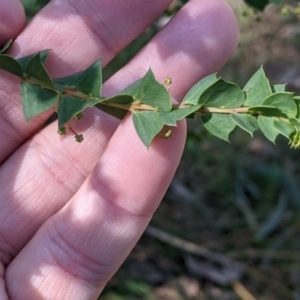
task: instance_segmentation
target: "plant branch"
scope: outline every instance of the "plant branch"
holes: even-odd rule
[[[245,113],[250,113],[249,107],[241,107],[232,109],[220,108],[207,107],[203,106],[197,112],[202,115],[204,114],[213,113],[229,114],[234,113],[234,114]],[[252,115],[254,113],[252,112],[251,112]]]
[[[149,225],[146,230],[145,233],[150,235],[174,247],[178,248],[187,252],[193,254],[197,255],[223,265],[224,266],[231,266],[232,268],[236,268],[242,271],[244,267],[242,264],[235,261],[221,254],[216,253],[212,252],[206,248],[172,235],[162,230],[151,225]]]

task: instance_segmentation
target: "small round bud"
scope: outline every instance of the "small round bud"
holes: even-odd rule
[[[80,135],[76,134],[75,137],[76,141],[79,143],[81,143],[84,139],[82,134],[78,134]]]
[[[289,9],[287,7],[283,7],[281,10],[281,14],[284,15],[288,15],[289,13]]]
[[[249,10],[245,10],[242,12],[242,16],[246,18],[249,17],[250,17],[250,15]]]
[[[168,139],[172,136],[172,131],[170,128],[165,134],[165,138]]]
[[[58,132],[59,135],[66,135],[66,129],[67,128],[63,127],[59,129]]]
[[[79,113],[75,116],[76,120],[79,120],[83,118],[83,113],[81,112]]]
[[[169,86],[170,85],[172,84],[172,78],[170,77],[166,77],[164,80],[165,85]]]

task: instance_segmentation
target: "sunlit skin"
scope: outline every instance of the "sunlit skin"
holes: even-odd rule
[[[0,76],[0,208],[0,256],[1,262],[0,299],[57,299],[96,299],[110,279],[130,252],[142,234],[163,197],[180,161],[185,141],[186,129],[184,120],[173,130],[169,139],[156,138],[148,151],[135,132],[130,114],[121,122],[95,109],[89,109],[81,120],[74,125],[74,129],[84,135],[85,139],[81,144],[75,143],[73,135],[61,136],[57,134],[57,122],[40,129],[51,113],[47,112],[25,123],[20,101],[18,79],[1,71]],[[52,49],[46,66],[52,77],[62,77],[84,69],[97,59],[102,58],[104,67],[123,48],[145,30],[170,4],[171,0],[68,0],[54,0],[27,25],[21,5],[17,0],[0,0],[0,42],[3,46],[10,38],[16,39],[9,54],[20,57],[45,49]],[[180,101],[189,88],[201,78],[220,69],[234,52],[238,38],[238,29],[234,14],[222,0],[191,0],[127,65],[116,73],[104,86],[104,96],[109,96],[121,90],[144,75],[150,67],[160,83],[168,76],[172,78],[170,92],[175,101]]]

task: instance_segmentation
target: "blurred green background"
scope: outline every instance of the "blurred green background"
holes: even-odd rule
[[[155,215],[148,229],[122,267],[108,284],[101,298],[105,300],[143,299],[147,300],[238,299],[248,300],[259,299],[300,299],[300,161],[300,150],[290,150],[285,139],[277,139],[277,146],[270,143],[260,134],[256,134],[253,140],[244,132],[236,130],[231,137],[231,145],[211,136],[201,128],[200,123],[191,122],[184,154],[179,168],[162,204]],[[260,65],[264,64],[266,72],[272,83],[288,83],[288,89],[300,93],[300,23],[297,14],[297,1],[285,1],[285,6],[268,5],[263,13],[259,13],[246,6],[242,0],[227,0],[234,10],[240,23],[241,33],[238,49],[232,58],[220,73],[225,78],[243,85]],[[136,40],[120,53],[105,69],[105,77],[109,77],[133,57],[159,30],[159,19]],[[49,1],[46,0],[23,0],[28,20]],[[161,18],[170,18],[186,1],[176,0]]]

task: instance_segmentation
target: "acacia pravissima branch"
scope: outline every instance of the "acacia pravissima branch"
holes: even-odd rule
[[[56,79],[50,77],[44,65],[48,55],[48,49],[20,59],[16,59],[6,54],[0,52],[0,68],[17,76],[21,79],[21,98],[26,121],[50,109],[57,111],[58,121],[58,132],[65,135],[68,129],[75,134],[75,138],[79,142],[83,141],[83,136],[75,132],[70,124],[71,120],[81,118],[84,114],[84,110],[90,107],[95,107],[120,119],[130,112],[138,135],[147,148],[157,135],[170,139],[172,130],[168,128],[176,125],[179,120],[199,115],[204,127],[214,135],[228,142],[230,133],[238,126],[252,136],[256,130],[261,130],[266,137],[274,143],[278,135],[284,135],[290,142],[292,148],[300,148],[300,127],[299,108],[300,98],[289,92],[285,91],[285,85],[270,85],[262,67],[255,73],[243,89],[233,83],[226,81],[214,74],[207,76],[194,85],[185,96],[181,104],[172,104],[168,88],[171,83],[171,79],[167,77],[164,83],[159,83],[150,69],[143,77],[118,94],[108,98],[102,97],[102,76],[101,61],[97,61],[85,70],[67,77]],[[167,125],[168,129],[164,130]]]

